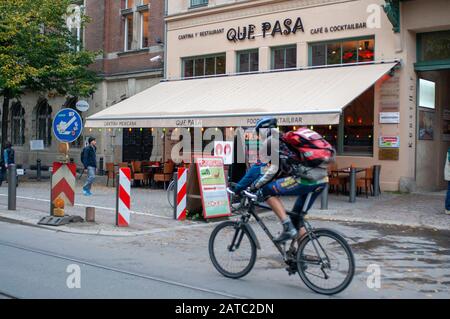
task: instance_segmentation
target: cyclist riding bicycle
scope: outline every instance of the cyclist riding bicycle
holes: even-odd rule
[[[262,129],[266,129],[268,134],[262,145],[259,155],[259,162],[252,166],[247,173],[235,187],[234,191],[238,193],[250,185],[250,191],[258,194],[271,208],[283,224],[283,230],[279,237],[275,239],[275,242],[281,243],[298,236],[298,232],[293,222],[287,214],[283,204],[278,196],[298,196],[292,212],[301,212],[308,193],[313,193],[308,209],[311,207],[320,192],[315,192],[319,187],[323,188],[328,181],[327,162],[321,163],[315,167],[306,167],[299,162],[292,160],[292,156],[288,155],[292,148],[283,141],[283,139],[278,139],[277,122],[276,118],[267,117],[259,120],[256,125],[255,129],[257,134],[261,137],[260,132]],[[300,231],[300,236],[305,233],[303,226]],[[273,144],[276,149],[271,149]]]

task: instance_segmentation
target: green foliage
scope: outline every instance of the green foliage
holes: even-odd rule
[[[91,52],[84,50],[77,51],[76,48],[81,44],[67,27],[66,18],[70,13],[68,9],[72,1],[68,0],[0,0],[0,94],[10,98],[21,95],[25,90],[41,92],[56,92],[63,95],[82,96],[87,96],[93,93],[98,79],[94,71],[88,68],[94,61],[99,52]],[[82,26],[88,22],[88,18],[82,15],[81,22]]]

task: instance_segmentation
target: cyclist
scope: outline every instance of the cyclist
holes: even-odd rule
[[[314,192],[311,200],[308,209],[312,206],[319,193],[314,191],[318,188],[324,186],[328,181],[327,164],[322,164],[314,168],[307,168],[299,163],[293,162],[286,154],[283,150],[289,147],[280,139],[278,139],[278,134],[272,134],[272,132],[278,133],[277,128],[277,118],[267,117],[259,120],[256,125],[255,130],[258,135],[262,129],[267,129],[268,133],[266,138],[263,142],[259,158],[262,163],[256,164],[251,168],[238,185],[245,186],[251,184],[250,191],[259,194],[271,208],[281,221],[283,226],[283,232],[274,241],[280,243],[297,237],[298,233],[296,228],[287,213],[279,196],[298,196],[292,211],[300,213],[307,196],[311,192]],[[264,165],[264,172],[260,168],[261,174],[256,174],[258,166]],[[300,236],[305,233],[303,226],[300,232]],[[271,145],[275,145],[275,150],[271,151]],[[240,188],[235,188],[236,193],[240,191]],[[271,153],[272,161],[267,155]],[[248,182],[253,178],[252,183]]]

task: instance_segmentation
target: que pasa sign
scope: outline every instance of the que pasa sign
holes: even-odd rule
[[[284,20],[278,20],[272,23],[270,22],[262,22],[261,27],[262,37],[265,38],[269,36],[275,37],[277,35],[286,36],[292,34],[296,34],[298,31],[305,32],[302,21],[300,17],[298,17],[295,22],[292,19],[288,18]],[[259,31],[255,25],[251,24],[247,26],[243,26],[229,29],[227,33],[227,39],[234,42],[246,40],[250,40],[255,39],[255,33]]]

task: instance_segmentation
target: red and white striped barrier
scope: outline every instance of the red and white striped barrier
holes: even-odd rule
[[[76,174],[76,164],[54,162],[53,164],[51,184],[51,201],[53,202],[57,197],[64,199],[66,206],[74,206],[75,202],[75,196]]]
[[[116,216],[116,225],[120,227],[128,227],[130,223],[130,213],[131,195],[130,197],[131,191],[131,173],[130,168],[119,168],[119,181],[117,186],[118,188],[117,193]]]
[[[186,187],[187,185],[187,175],[188,169],[184,168],[178,168],[177,192],[176,211],[176,219],[178,220],[182,220],[186,219],[186,213],[187,193]]]

